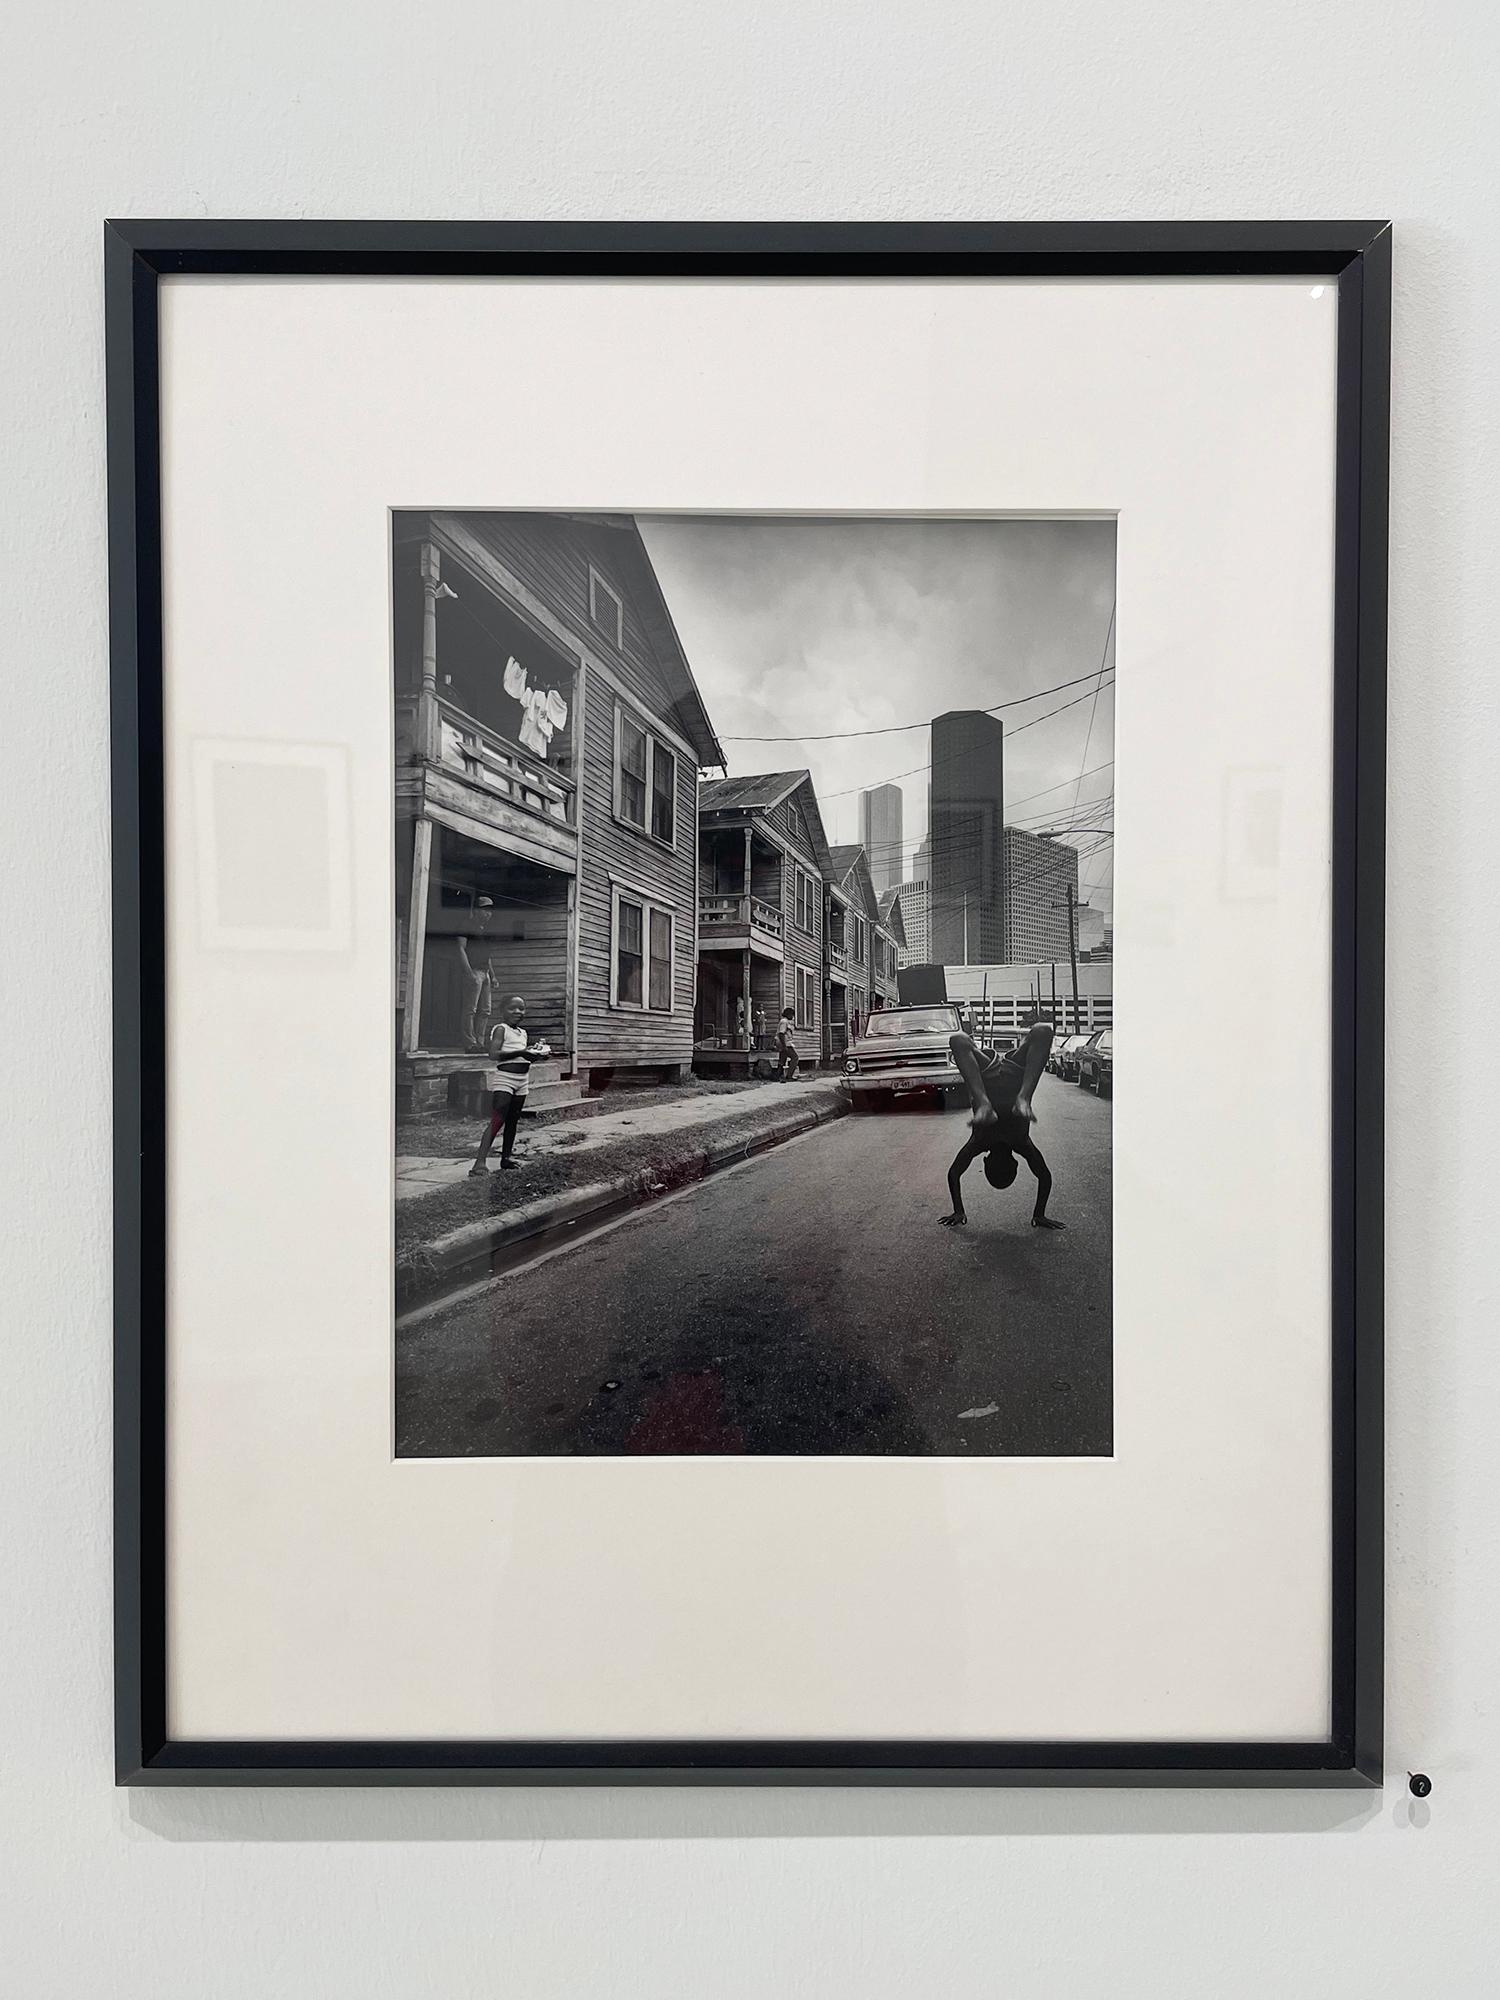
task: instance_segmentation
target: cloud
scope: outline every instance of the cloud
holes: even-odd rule
[[[1114,521],[661,517],[641,520],[642,532],[733,773],[809,766],[834,839],[857,838],[857,790],[894,778],[903,788],[908,855],[926,830],[928,718],[953,707],[989,708],[1098,672],[1116,584]],[[1108,690],[1006,740],[1006,799],[1054,790],[1018,811],[1071,810],[1078,773],[1113,757],[1113,702]],[[1008,715],[1012,727],[1072,698],[1071,690]],[[922,722],[907,733],[817,741],[810,738]],[[1111,771],[1078,787],[1080,803],[1109,796]],[[733,738],[798,735],[790,742],[754,743]]]

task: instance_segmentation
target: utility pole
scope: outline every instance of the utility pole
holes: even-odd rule
[[[1069,953],[1072,976],[1074,1019],[1074,1033],[1081,1033],[1081,1010],[1078,986],[1076,928],[1076,911],[1077,907],[1075,885],[1070,881],[1065,884],[1066,903],[1052,903],[1051,908],[1060,910],[1065,909],[1067,913],[1069,937]]]

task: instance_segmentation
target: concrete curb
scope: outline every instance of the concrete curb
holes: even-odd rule
[[[732,1135],[713,1145],[690,1146],[665,1169],[670,1178],[658,1178],[660,1169],[642,1168],[629,1175],[539,1199],[502,1216],[456,1229],[428,1244],[420,1258],[397,1268],[396,1323],[477,1281],[499,1274],[541,1251],[736,1164],[849,1113],[852,1105],[844,1093],[833,1093],[823,1102],[803,1106],[784,1119],[738,1138]]]

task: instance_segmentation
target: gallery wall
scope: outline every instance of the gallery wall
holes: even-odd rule
[[[1496,1686],[1500,1383],[1492,1258],[1500,1108],[1484,999],[1500,985],[1495,787],[1500,266],[1491,242],[1500,145],[1491,97],[1500,33],[1482,0],[1395,9],[1367,0],[1207,9],[1191,0],[1028,0],[705,6],[702,0],[469,0],[203,9],[148,0],[13,12],[0,84],[5,283],[0,286],[0,554],[7,768],[0,794],[0,1060],[4,1394],[0,1394],[0,1961],[18,1997],[548,1995],[899,1995],[1480,1994],[1494,1958]],[[1384,1795],[1140,1793],[117,1793],[110,1785],[108,840],[100,224],[103,215],[469,217],[1394,217],[1397,226],[1390,815],[1390,1768]],[[1424,1805],[1406,1794],[1408,1767],[1434,1778]]]

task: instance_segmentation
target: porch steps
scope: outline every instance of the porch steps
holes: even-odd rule
[[[531,1067],[526,1109],[532,1114],[582,1102],[584,1095],[584,1079],[580,1076],[563,1076],[558,1062],[542,1062]],[[452,1071],[448,1079],[448,1102],[467,1116],[476,1116],[488,1109],[491,1093],[500,1085],[499,1071],[492,1065],[476,1064]]]

